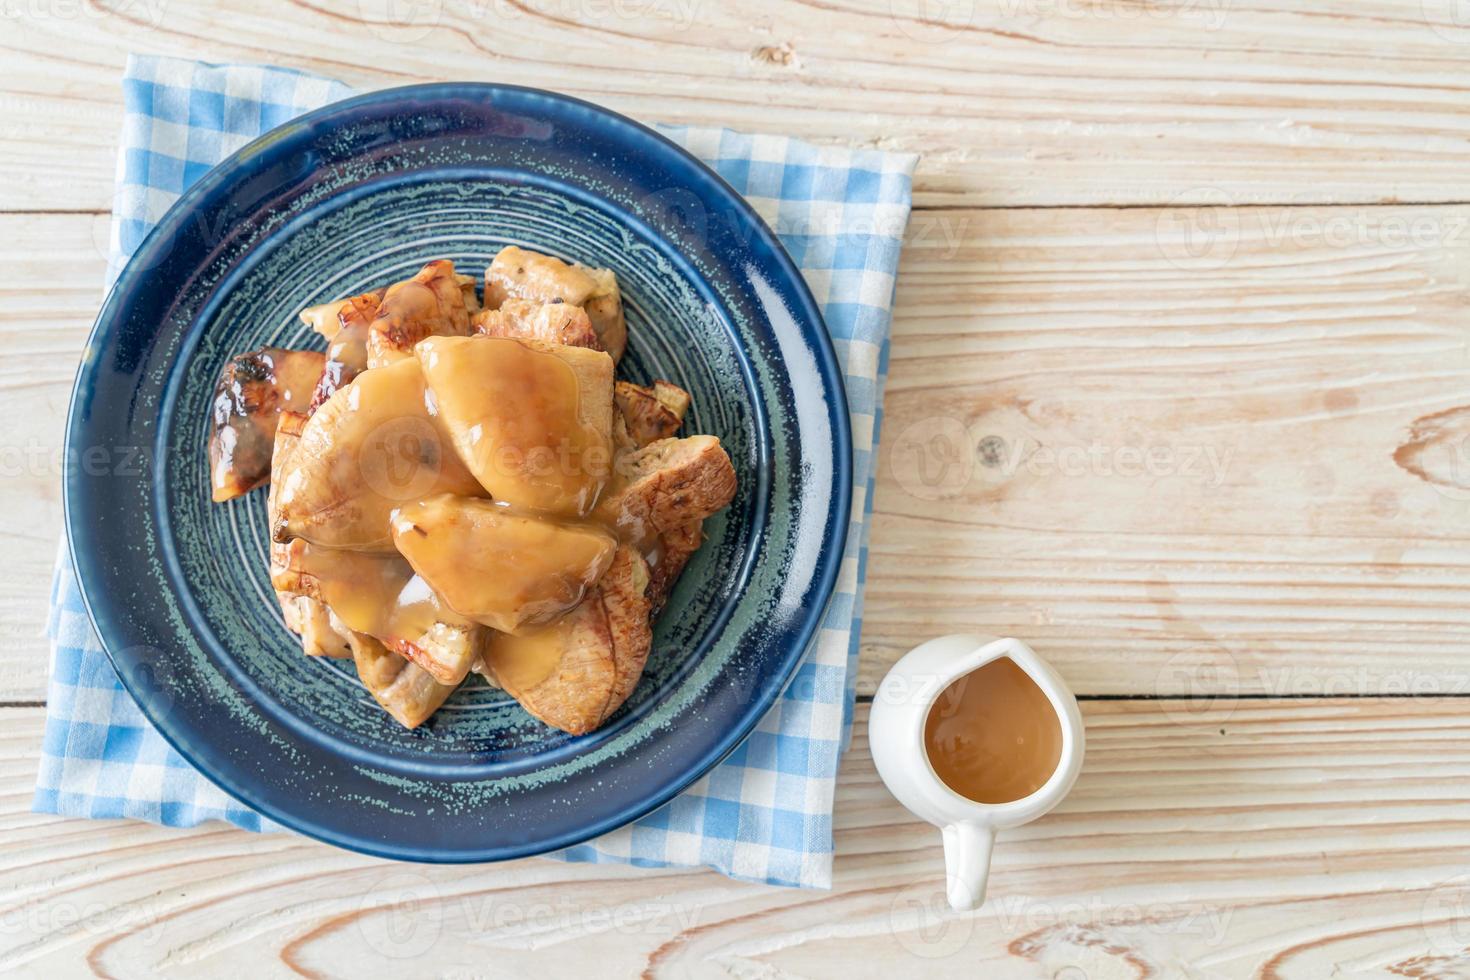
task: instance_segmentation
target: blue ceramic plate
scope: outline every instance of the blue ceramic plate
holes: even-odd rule
[[[240,800],[293,829],[355,850],[418,861],[487,861],[558,849],[615,828],[662,804],[725,757],[776,699],[817,627],[840,563],[850,503],[850,436],[840,372],[817,308],[789,257],[753,211],[709,169],[657,134],[625,118],[571,98],[514,87],[447,83],[382,91],[314,111],[251,143],[192,186],[143,244],[106,301],[86,350],[69,415],[66,511],[70,545],[92,619],[124,683],[162,734],[203,773]],[[503,692],[470,682],[420,730],[404,731],[369,699],[349,663],[306,658],[284,627],[268,583],[264,490],[224,505],[210,504],[205,448],[213,383],[227,357],[263,345],[320,346],[295,317],[300,308],[407,276],[436,256],[479,275],[499,248],[514,243],[615,270],[624,293],[631,343],[622,371],[634,379],[670,378],[695,396],[686,431],[719,435],[736,464],[741,488],[731,507],[705,524],[709,540],[685,572],[658,624],[647,672],[630,701],[598,732],[574,738],[537,723]]]

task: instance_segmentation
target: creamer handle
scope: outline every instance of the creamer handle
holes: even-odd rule
[[[955,911],[968,911],[979,907],[984,901],[995,832],[989,827],[973,822],[949,824],[942,829],[947,881],[947,894],[950,905]]]

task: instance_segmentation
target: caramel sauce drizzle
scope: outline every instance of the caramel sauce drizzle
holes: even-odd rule
[[[611,479],[612,360],[605,353],[507,338],[433,337],[418,343],[416,365],[400,362],[366,371],[323,408],[352,416],[340,432],[357,447],[354,461],[377,491],[403,482],[423,484],[429,495],[392,501],[387,493],[372,494],[362,518],[391,536],[396,553],[372,553],[302,543],[296,567],[316,580],[323,599],[349,629],[385,640],[414,640],[440,622],[491,627],[481,651],[492,674],[520,690],[549,677],[574,639],[566,615],[580,603],[609,566],[617,546],[630,532],[594,509]],[[419,474],[401,477],[395,440],[382,438],[393,418],[421,413],[454,444],[445,465],[465,468],[493,500],[435,492]]]

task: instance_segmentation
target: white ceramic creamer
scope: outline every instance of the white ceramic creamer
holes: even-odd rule
[[[997,831],[1028,823],[1053,809],[1071,789],[1083,762],[1085,734],[1077,702],[1055,670],[1018,639],[953,634],[924,643],[903,657],[886,675],[874,699],[869,726],[869,739],[876,768],[893,795],[917,816],[942,829],[949,903],[960,912],[978,907],[984,899],[992,849]],[[1001,658],[1009,658],[1041,690],[1059,722],[1061,744],[1056,768],[1034,792],[1005,803],[981,803],[954,790],[939,776],[926,748],[925,725],[937,701],[955,681]]]

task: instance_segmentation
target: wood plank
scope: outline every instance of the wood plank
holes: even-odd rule
[[[1407,454],[1441,414],[1465,403],[1468,208],[946,211],[916,215],[899,287],[864,632],[862,690],[871,693],[885,668],[917,639],[960,630],[1029,637],[1082,694],[1463,693],[1470,688],[1466,489],[1463,415],[1445,415],[1438,442]],[[11,559],[0,571],[0,701],[43,697],[45,649],[40,635],[60,513],[57,470],[64,408],[80,344],[98,302],[104,223],[90,216],[0,215],[0,326],[18,338],[0,381],[0,480],[14,504],[0,521]],[[1225,231],[1191,260],[1186,235],[1214,221]],[[1156,476],[1136,456],[1154,449]]]
[[[1470,859],[1470,728],[1462,700],[1233,701],[1207,708],[1172,701],[1087,703],[1089,761],[1072,796],[1051,816],[1001,837],[986,907],[958,916],[942,908],[939,835],[901,810],[876,779],[865,742],[866,705],[837,791],[837,885],[829,892],[788,890],[728,881],[712,873],[566,865],[539,858],[480,868],[414,866],[362,858],[290,835],[253,835],[216,825],[182,832],[135,823],[64,820],[27,813],[41,712],[6,709],[0,731],[0,958],[7,975],[73,975],[83,962],[99,975],[142,978],[176,970],[203,977],[237,975],[243,961],[262,976],[444,976],[607,975],[892,977],[903,966],[930,976],[1079,977],[1146,976],[1454,976],[1467,964],[1462,914],[1470,880],[1462,871]]]
[[[242,0],[192,5],[139,2],[27,4],[6,20],[5,72],[0,81],[0,209],[108,209],[119,124],[119,73],[128,50],[230,61],[263,61],[326,73],[365,89],[435,79],[500,80],[567,91],[650,121],[709,124],[923,152],[917,195],[925,205],[1165,204],[1170,202],[1311,203],[1467,200],[1470,28],[1457,23],[1450,0],[1370,0],[1295,8],[1195,0],[1140,5],[1109,0],[837,0],[815,4],[790,0],[764,5],[760,12],[691,0],[431,0],[415,4],[368,0],[359,4]]]
[[[872,691],[886,667],[920,638],[969,631],[1029,638],[1082,693],[1215,694],[1466,693],[1470,683],[1470,371],[1464,310],[1470,301],[1470,208],[958,210],[917,215],[901,272],[880,461],[863,638],[862,691]]]

